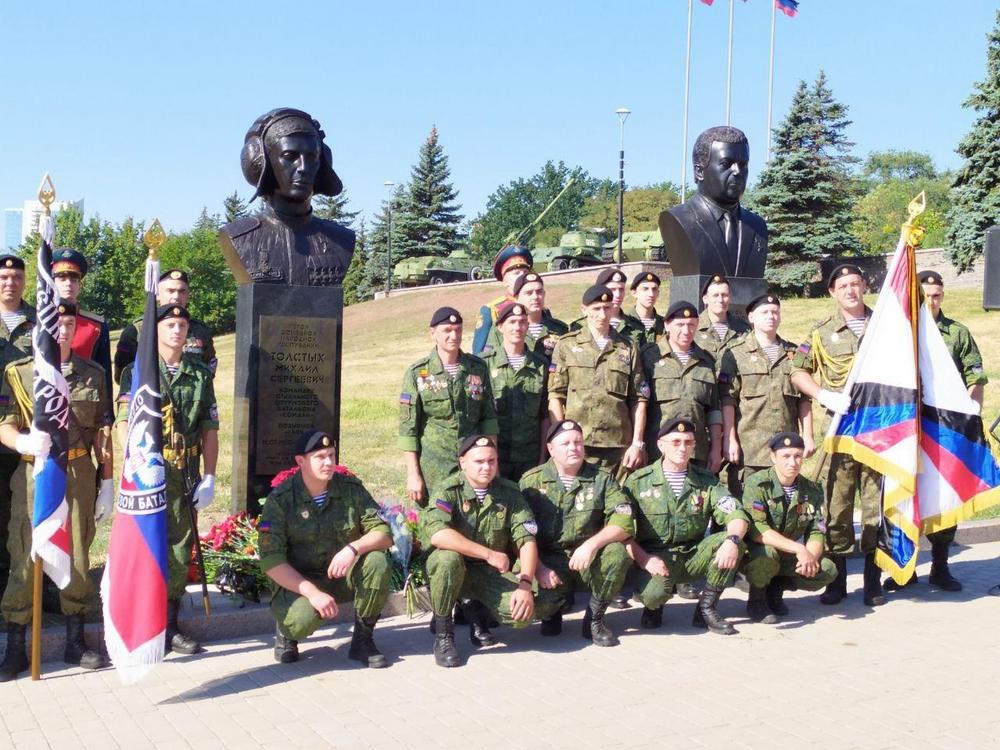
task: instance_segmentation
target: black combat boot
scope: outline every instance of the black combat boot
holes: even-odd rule
[[[373,633],[378,617],[362,618],[356,614],[350,647],[348,655],[350,659],[361,662],[370,668],[384,668],[389,666],[387,659],[378,649],[373,638]]]
[[[611,605],[618,609],[629,609],[630,607],[629,595],[625,593],[620,592],[612,599]]]
[[[167,600],[167,625],[165,639],[165,651],[173,651],[180,654],[189,655],[198,653],[201,649],[200,644],[194,639],[180,632],[178,624],[178,617],[180,605],[180,599]]]
[[[298,641],[285,637],[280,630],[276,628],[274,651],[274,658],[277,663],[292,663],[298,661],[299,657],[298,646]]]
[[[439,616],[434,614],[435,626],[435,639],[433,649],[436,664],[445,668],[457,667],[461,665],[461,660],[455,644],[454,635],[454,624],[451,616]]]
[[[786,589],[786,579],[776,576],[769,583],[765,590],[765,595],[769,609],[777,616],[784,616],[789,614],[788,608],[783,601],[783,594]]]
[[[662,605],[654,609],[644,607],[640,619],[640,629],[658,629],[662,626],[663,618],[663,607]]]
[[[676,586],[675,589],[676,594],[681,598],[688,600],[698,600],[700,596],[700,591],[697,586],[691,583],[681,583]]]
[[[619,644],[618,639],[605,622],[605,614],[609,604],[608,601],[599,600],[592,596],[582,622],[582,637],[592,641],[595,645],[605,647],[615,646]]]
[[[463,603],[464,618],[469,624],[470,641],[474,647],[481,648],[496,645],[497,641],[489,629],[489,625],[491,614],[484,604],[474,600]]]
[[[751,586],[749,592],[746,610],[748,615],[752,621],[765,624],[776,624],[778,621],[776,614],[772,612],[769,606],[764,588],[755,586]]]
[[[552,637],[560,635],[562,631],[562,625],[563,619],[561,610],[547,619],[541,621],[540,628],[540,635],[547,637]]]
[[[716,607],[723,589],[718,587],[706,586],[701,592],[692,622],[693,627],[706,628],[715,634],[729,635],[738,633],[731,623],[719,614]]]
[[[902,584],[898,584],[892,577],[887,577],[884,581],[882,585],[885,591],[896,591],[918,584],[918,578],[915,571],[906,582]]]
[[[107,665],[105,660],[100,653],[93,651],[87,647],[84,635],[84,615],[66,615],[66,643],[64,653],[64,663],[78,665],[85,669],[99,669]]]
[[[0,664],[0,683],[15,679],[19,673],[27,670],[30,665],[26,650],[26,636],[27,626],[14,623],[7,623],[7,631],[6,652],[3,660]]]
[[[932,551],[932,565],[929,577],[929,583],[947,592],[958,592],[962,590],[962,584],[950,574],[948,562],[950,540],[931,539]]]
[[[872,552],[865,555],[863,580],[864,584],[863,595],[864,604],[871,607],[880,606],[886,603],[886,599],[883,593],[881,583],[881,572],[875,561],[875,553]]]
[[[842,555],[832,555],[830,556],[836,567],[837,571],[837,577],[826,588],[824,592],[820,597],[820,602],[825,605],[838,605],[846,596],[846,587],[847,565],[846,556]]]

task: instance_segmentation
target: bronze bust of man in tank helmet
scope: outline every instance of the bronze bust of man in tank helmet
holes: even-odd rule
[[[332,154],[319,123],[303,110],[279,108],[262,115],[252,125],[246,134],[241,154],[241,165],[244,176],[256,190],[251,200],[260,197],[265,205],[258,214],[240,219],[221,227],[220,244],[229,266],[239,284],[254,283],[323,286],[340,285],[347,271],[355,245],[355,232],[334,222],[317,218],[312,214],[311,199],[314,194],[337,196],[344,186],[332,166]]]

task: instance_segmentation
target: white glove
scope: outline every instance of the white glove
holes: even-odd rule
[[[821,405],[830,411],[836,414],[842,415],[846,413],[850,410],[851,400],[849,396],[844,393],[831,391],[826,389],[821,389],[817,395],[817,399]]]
[[[38,456],[49,451],[51,447],[51,437],[47,432],[39,431],[33,426],[28,434],[19,434],[15,442],[15,448],[20,454]]]
[[[102,479],[95,506],[95,523],[98,523],[111,514],[114,502],[114,480],[110,479]]]
[[[195,491],[192,498],[192,503],[195,509],[206,507],[212,502],[215,492],[215,476],[207,473],[201,481]]]

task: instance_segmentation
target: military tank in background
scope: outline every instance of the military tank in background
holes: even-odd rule
[[[647,231],[623,232],[622,237],[622,257],[621,262],[666,262],[667,258],[663,240],[658,229]],[[617,238],[603,244],[603,251],[602,262],[607,263],[615,262],[615,254],[617,250]]]
[[[608,237],[602,230],[596,229],[570,230],[561,236],[558,247],[533,248],[532,252],[535,269],[539,271],[555,271],[604,264],[603,252]]]
[[[484,265],[481,261],[471,258],[466,250],[458,249],[446,256],[419,256],[405,259],[396,264],[393,270],[394,279],[402,286],[436,285],[460,281],[476,280],[484,278]]]

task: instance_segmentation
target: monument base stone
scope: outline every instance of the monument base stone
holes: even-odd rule
[[[767,292],[769,287],[767,281],[762,278],[738,277],[729,277],[730,297],[730,312],[744,316],[746,304],[756,297]],[[695,305],[699,311],[704,309],[701,290],[712,276],[702,274],[698,275],[672,276],[670,284],[670,304],[680,300],[688,301]]]

